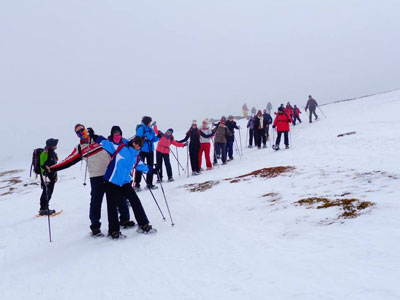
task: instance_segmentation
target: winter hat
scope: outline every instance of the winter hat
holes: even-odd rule
[[[279,107],[278,110],[278,111],[283,112],[284,110],[284,108],[283,107]]]
[[[58,143],[58,139],[51,138],[47,140],[46,143],[46,147],[48,148],[52,147],[56,147]]]
[[[193,120],[192,123],[192,125],[197,125],[197,120]]]
[[[122,135],[122,131],[120,127],[116,125],[114,125],[111,129],[111,136],[112,136],[117,132],[121,133],[119,134]]]
[[[258,110],[257,115],[258,115],[262,114],[261,110]]]
[[[224,116],[221,117],[221,122],[222,120],[226,121],[226,117]]]
[[[85,128],[86,127],[82,124],[79,123],[75,125],[75,126],[74,128],[75,132],[77,127],[81,127]]]
[[[172,136],[173,133],[173,130],[174,129],[170,128],[167,130],[167,132],[170,131]]]
[[[149,116],[145,116],[142,118],[142,122],[147,126],[149,126],[152,121],[152,118]]]

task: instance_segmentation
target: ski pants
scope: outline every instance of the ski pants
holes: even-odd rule
[[[142,160],[144,163],[145,161],[148,166],[154,167],[154,153],[153,151],[151,152],[140,152],[140,157]],[[135,182],[136,186],[140,187],[140,185],[142,177],[142,172],[136,170],[135,177]],[[153,174],[147,174],[146,177],[146,184],[148,185],[152,185],[153,183]]]
[[[100,229],[101,225],[100,218],[101,220],[101,209],[103,198],[105,191],[105,182],[103,176],[99,176],[90,178],[91,190],[91,196],[90,203],[89,216],[91,223],[90,229]],[[116,203],[118,210],[120,214],[120,222],[129,221],[130,217],[128,205],[125,197],[121,197],[116,199]]]
[[[202,156],[204,152],[206,163],[207,168],[212,168],[212,162],[211,164],[210,154],[211,144],[209,143],[201,143],[199,154],[199,168],[201,168],[202,164]]]
[[[108,224],[108,230],[109,234],[120,231],[120,224],[118,221],[117,203],[120,198],[128,199],[134,212],[135,218],[139,226],[142,226],[149,223],[148,219],[145,212],[140,200],[133,188],[131,182],[121,186],[116,185],[106,181],[105,185],[105,189],[107,202]]]
[[[162,153],[158,151],[156,151],[156,172],[158,172],[161,180],[163,177],[162,172],[163,174],[162,162],[164,161],[167,173],[168,179],[171,178],[172,178],[172,168],[171,166],[169,153]]]
[[[254,129],[249,129],[249,146],[252,146],[253,145],[254,135]]]
[[[226,150],[227,154],[230,159],[233,159],[233,153],[234,141],[234,137],[229,137],[227,141],[226,148]]]
[[[220,158],[221,158],[223,163],[226,163],[227,157],[226,147],[226,143],[219,143],[215,142],[214,146],[215,148],[214,159],[214,163],[217,163],[217,159]]]
[[[281,139],[282,132],[284,135],[284,143],[287,147],[289,144],[289,131],[278,131],[277,134],[276,145],[279,146]]]
[[[195,144],[196,145],[190,144],[189,147],[189,152],[191,167],[193,172],[198,172],[200,171],[199,164],[199,155],[200,147],[202,146]]]
[[[316,107],[315,109],[310,109],[309,114],[309,122],[312,123],[312,114],[314,114],[316,120],[317,118],[318,120],[318,116],[315,111],[316,111]]]
[[[263,144],[266,144],[266,140],[265,131],[262,127],[262,129],[255,129],[254,132],[255,144],[257,147],[261,147],[261,142],[263,142]]]
[[[42,193],[40,199],[40,210],[44,210],[49,208],[49,203],[51,199],[54,189],[56,181],[56,177],[52,178],[49,178],[49,182],[46,183],[43,178],[43,176],[41,176],[41,181]]]
[[[298,120],[301,124],[302,122],[298,115],[295,115],[293,118],[293,125],[296,125],[296,120]]]

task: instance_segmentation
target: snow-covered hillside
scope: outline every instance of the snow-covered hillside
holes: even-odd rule
[[[28,177],[26,169],[5,174],[10,168],[1,170],[0,203],[0,299],[55,299],[59,300],[84,299],[208,299],[263,299],[352,299],[400,299],[400,217],[399,189],[400,173],[398,154],[400,139],[400,91],[376,96],[323,106],[326,118],[309,125],[306,118],[291,131],[291,149],[275,152],[270,147],[261,150],[244,148],[246,132],[242,129],[243,156],[196,177],[178,176],[176,165],[173,169],[176,181],[164,186],[176,226],[171,228],[169,221],[163,222],[149,192],[144,191],[139,194],[151,222],[159,230],[156,235],[147,236],[138,234],[135,230],[125,230],[128,239],[116,241],[105,238],[90,238],[88,213],[90,188],[82,185],[85,166],[78,165],[59,173],[60,179],[56,186],[51,207],[65,210],[62,214],[51,219],[53,242],[49,244],[47,218],[34,218],[39,205],[40,188]],[[299,199],[325,198],[333,202],[339,199],[359,199],[352,204],[369,203],[374,204],[367,208],[359,207],[353,218],[343,218],[343,205],[317,209],[323,202],[300,206]],[[264,168],[280,167],[293,167],[275,177],[265,178],[254,176],[234,178]],[[167,216],[160,188],[154,193]],[[107,229],[106,208],[103,204],[103,232]],[[178,153],[186,168],[186,154],[186,148]],[[205,191],[190,191],[204,181]],[[175,132],[177,138],[183,137],[185,127]],[[340,137],[336,135],[356,130],[356,134]],[[65,155],[73,144],[63,146]],[[18,160],[18,168],[27,162]]]

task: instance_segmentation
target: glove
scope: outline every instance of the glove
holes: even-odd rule
[[[149,166],[148,165],[148,169],[149,169],[147,173],[147,174],[151,175],[149,174],[153,174],[154,170],[153,167]]]
[[[87,129],[88,133],[90,138],[93,139],[94,139],[95,135],[95,134],[94,130],[90,127],[88,128]]]
[[[165,134],[161,131],[158,131],[158,133],[157,137],[160,138]]]
[[[157,123],[155,120],[151,125],[152,127],[158,124]]]
[[[185,142],[184,144],[184,148],[186,146],[188,146],[188,142]]]
[[[272,128],[276,128],[275,124],[274,126],[273,124]]]

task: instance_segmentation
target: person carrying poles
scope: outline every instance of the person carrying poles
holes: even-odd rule
[[[309,110],[309,123],[312,123],[312,115],[314,114],[316,120],[318,119],[318,115],[316,113],[316,109],[318,106],[318,104],[316,100],[311,97],[313,96],[309,95],[309,98],[306,105],[305,110],[306,112],[308,108]]]

